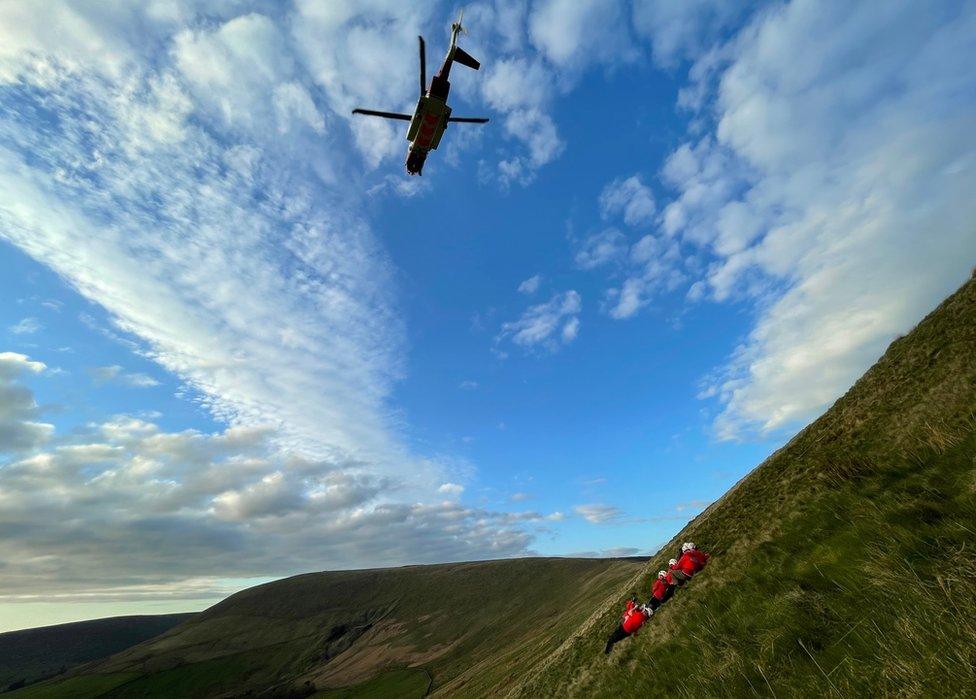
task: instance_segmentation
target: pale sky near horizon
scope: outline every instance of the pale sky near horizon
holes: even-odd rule
[[[244,586],[298,572],[533,555],[634,555],[654,552],[688,521],[844,392],[881,353],[967,278],[976,260],[976,76],[976,2],[760,2],[629,0],[503,0],[465,3],[463,48],[483,62],[478,73],[458,65],[451,75],[454,114],[492,118],[486,126],[452,125],[419,179],[404,174],[404,124],[352,116],[353,107],[410,112],[417,95],[417,34],[427,39],[429,74],[441,60],[459,3],[380,0],[33,2],[0,3],[0,503],[0,631],[109,615],[197,610]]]

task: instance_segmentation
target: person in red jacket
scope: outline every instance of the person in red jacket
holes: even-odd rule
[[[707,563],[709,557],[708,554],[697,550],[695,544],[691,542],[687,542],[682,545],[682,554],[671,572],[674,578],[678,581],[679,585],[689,581],[695,573],[702,569]]]
[[[638,631],[646,620],[653,614],[653,610],[644,605],[638,605],[636,595],[627,601],[625,610],[620,623],[608,639],[605,648],[605,654],[609,654],[616,643],[631,635],[636,635]]]
[[[652,589],[652,594],[647,606],[654,610],[658,608],[672,596],[676,587],[673,577],[668,571],[661,570],[653,584]]]
[[[709,554],[698,549],[694,544],[689,542],[691,544],[687,554],[692,557],[696,564],[696,573],[703,569],[708,562],[710,557]]]

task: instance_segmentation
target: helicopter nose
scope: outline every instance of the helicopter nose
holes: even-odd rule
[[[427,152],[420,149],[410,149],[406,161],[406,168],[408,173],[412,175],[418,175],[422,174],[422,169],[426,159]]]

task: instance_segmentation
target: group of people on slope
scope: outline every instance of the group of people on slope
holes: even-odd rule
[[[635,635],[647,619],[653,615],[654,611],[673,596],[677,588],[685,584],[698,572],[704,568],[709,559],[709,554],[700,550],[691,542],[687,542],[682,545],[678,558],[672,558],[669,562],[669,570],[660,570],[653,584],[650,599],[644,604],[638,604],[636,593],[627,603],[621,622],[607,640],[604,654],[610,654],[615,643],[631,635]]]

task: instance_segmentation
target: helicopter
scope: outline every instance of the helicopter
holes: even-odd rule
[[[456,22],[452,23],[450,45],[441,68],[432,79],[428,88],[426,81],[426,67],[425,44],[423,37],[419,35],[420,81],[420,97],[413,115],[358,108],[353,110],[353,114],[357,114],[410,122],[406,138],[410,143],[405,164],[409,175],[421,175],[429,151],[437,148],[449,123],[467,123],[480,124],[487,123],[490,119],[481,117],[451,117],[452,109],[446,104],[450,87],[449,76],[452,64],[456,62],[478,71],[481,63],[456,45],[459,33],[466,33],[461,23],[463,16],[463,10]]]

